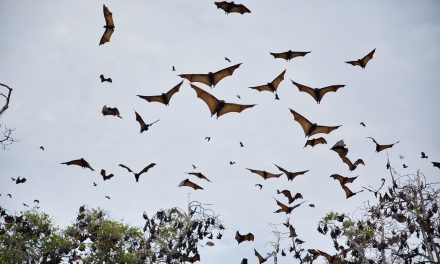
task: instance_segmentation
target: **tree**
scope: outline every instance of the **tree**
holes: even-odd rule
[[[12,88],[4,84],[0,83],[0,86],[4,87],[3,90],[0,90],[0,96],[4,98],[4,102],[2,104],[4,105],[0,105],[0,117],[4,114],[7,109],[8,109],[12,92]],[[5,127],[5,128],[2,132],[3,136],[0,137],[0,144],[2,148],[2,149],[6,149],[6,146],[18,141],[12,137],[12,132],[16,129],[12,129]],[[6,88],[7,92],[2,91]]]

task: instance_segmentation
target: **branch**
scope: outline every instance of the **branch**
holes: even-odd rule
[[[4,112],[8,109],[11,96],[12,90],[13,89],[8,86],[4,84],[0,83],[0,85],[6,88],[7,90],[8,88],[8,93],[7,95],[1,94],[6,100],[4,105],[0,110],[0,118]]]
[[[14,139],[12,136],[12,132],[16,129],[10,129],[5,127],[5,129],[3,132],[3,137],[4,138],[0,139],[0,144],[2,149],[5,150],[7,146],[19,141],[20,140]]]

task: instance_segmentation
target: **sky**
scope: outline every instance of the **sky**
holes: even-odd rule
[[[57,224],[65,226],[71,223],[80,205],[105,208],[115,218],[137,226],[143,226],[142,211],[152,214],[158,210],[177,206],[185,209],[188,199],[200,201],[219,214],[227,229],[222,240],[216,240],[213,248],[200,248],[202,263],[239,263],[244,256],[256,264],[253,248],[264,254],[272,250],[267,243],[274,239],[269,223],[280,224],[286,220],[286,215],[273,213],[277,208],[274,198],[286,203],[287,198],[276,194],[276,190],[289,189],[292,193],[301,192],[307,202],[292,212],[290,219],[306,248],[318,248],[333,253],[331,239],[316,232],[318,221],[331,210],[355,215],[361,205],[374,197],[371,193],[363,192],[347,200],[338,182],[328,177],[335,173],[350,177],[359,176],[348,188],[358,191],[367,186],[379,186],[381,178],[391,179],[385,165],[388,155],[391,163],[401,175],[421,171],[430,182],[438,181],[440,171],[432,166],[431,161],[440,161],[439,83],[440,79],[440,3],[436,1],[341,1],[315,0],[239,1],[251,10],[250,14],[226,14],[210,1],[130,1],[49,1],[1,0],[0,6],[0,82],[13,88],[10,107],[0,119],[1,128],[16,128],[13,135],[20,141],[0,151],[0,205],[11,211],[24,210],[22,203],[32,204],[34,199],[40,199],[40,208],[54,217]],[[222,80],[212,89],[203,84],[194,84],[228,102],[257,105],[240,113],[230,113],[216,119],[186,81],[172,98],[169,106],[146,102],[135,95],[156,95],[169,90],[182,80],[177,74],[214,72],[237,63],[243,63],[232,75]],[[302,129],[290,113],[289,107],[317,124],[342,127],[324,136],[329,144],[303,148],[306,140]],[[310,95],[299,92],[290,80],[313,87],[341,84],[347,85],[335,93],[328,93],[318,105]],[[278,172],[274,163],[291,171],[311,170],[291,182],[284,177],[265,180],[245,168]],[[351,161],[361,157],[366,164],[351,172],[330,147],[341,139],[347,144]],[[112,11],[116,28],[109,43],[97,45],[104,30],[103,3]],[[269,92],[260,92],[247,88],[268,83],[285,69],[285,78],[278,88],[279,101]],[[290,50],[312,52],[306,56],[286,61],[273,58],[269,53]],[[133,175],[117,165],[123,163],[137,172],[152,162],[158,164],[136,182]],[[364,56],[375,48],[376,53],[365,69],[344,63]],[[59,164],[81,157],[89,161],[95,171]],[[146,122],[160,121],[140,135],[134,112],[138,112]],[[255,241],[239,244],[233,239],[236,231],[255,234]],[[375,138],[381,145],[401,141],[388,151],[375,153],[375,145],[367,136]],[[197,191],[177,186],[186,177],[205,188]],[[100,114],[104,105],[118,108],[123,119]],[[184,173],[193,171],[201,172],[213,182],[206,182]],[[116,175],[104,183],[99,173],[101,169]],[[27,177],[27,183],[16,185],[9,177]],[[112,78],[113,84],[99,82],[100,73]],[[280,263],[292,263],[290,258],[280,258]],[[428,155],[429,159],[420,159],[421,150]],[[255,187],[257,183],[263,184],[262,191]],[[315,208],[307,207],[307,203],[315,203]]]

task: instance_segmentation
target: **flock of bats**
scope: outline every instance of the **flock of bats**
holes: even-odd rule
[[[239,113],[256,105],[254,104],[240,104],[225,102],[192,83],[200,83],[213,88],[223,79],[234,74],[241,64],[241,63],[213,72],[201,74],[183,74],[177,75],[189,81],[191,87],[199,98],[208,106],[211,116],[215,115],[219,117],[225,114],[233,112]],[[340,127],[340,125],[334,126],[319,125],[309,120],[295,110],[289,109],[294,119],[302,128],[306,137],[308,138],[317,134],[328,134]],[[341,84],[317,88],[310,87],[291,80],[292,84],[297,87],[299,91],[309,94],[319,105],[325,94],[337,91],[345,86]],[[281,173],[273,173],[262,170],[246,168],[252,173],[259,175],[265,180],[272,178],[279,178],[284,174],[290,182],[298,176],[303,175],[310,170],[292,172],[274,164]],[[292,196],[289,190],[277,190],[277,194],[282,194],[289,200],[287,205],[275,199],[278,209],[273,213],[282,213],[289,214],[296,208],[300,206],[303,202],[290,206],[295,200],[304,198],[300,192]],[[359,165],[366,165],[362,159],[357,159],[354,163],[347,157],[348,149],[343,140],[339,140],[331,149],[337,153],[341,159],[348,167],[351,172]],[[168,106],[173,95],[178,92],[184,82],[182,81],[168,91],[158,95],[136,95],[148,102],[157,102]],[[263,85],[253,86],[248,88],[259,91],[268,91],[274,93],[275,99],[279,100],[277,89],[279,85],[284,79],[286,69],[271,81]],[[109,42],[115,28],[112,14],[104,4],[103,9],[105,21],[105,31],[101,38],[99,45]],[[245,14],[252,12],[243,5],[224,1],[215,3],[216,7],[224,10],[226,14],[233,13]],[[333,173],[330,177],[339,182],[345,194],[347,199],[362,191],[352,192],[346,185],[354,182],[357,177],[346,177]],[[270,53],[275,59],[280,58],[288,61],[294,58],[306,56],[310,51],[289,51],[279,53]],[[373,57],[375,48],[364,57],[353,61],[346,61],[346,63],[364,68]],[[151,163],[137,173],[124,164],[118,165],[134,175],[137,183],[141,175],[147,172],[157,164]],[[148,130],[153,124],[157,123],[160,119],[150,123],[145,123],[141,116],[135,110],[135,120],[140,124],[140,134]],[[83,158],[60,163],[67,165],[74,165],[94,171],[90,164]],[[119,111],[116,107],[107,107],[105,104],[101,111],[104,116],[110,115],[122,118]],[[319,144],[328,144],[324,137],[315,137],[307,140],[304,147],[309,146],[313,147]],[[379,152],[392,147],[400,141],[390,144],[379,144],[373,137],[367,137],[375,143],[375,151]],[[245,241],[253,241],[255,236],[251,233],[242,236],[237,230],[235,238],[239,244]],[[202,187],[187,178],[180,182],[179,187],[185,186],[201,191]],[[188,172],[186,174],[211,182],[202,172]],[[287,221],[284,225],[288,228],[291,237],[297,237],[294,227]],[[254,253],[260,264],[266,261],[269,257],[264,257],[254,249]],[[115,174],[107,174],[103,168],[100,173],[104,181],[111,179]],[[100,74],[100,81],[112,83],[112,79]],[[11,178],[17,184],[26,182],[26,178]],[[326,257],[331,255],[324,252],[315,250],[316,254]],[[188,257],[184,261],[194,262],[201,259]],[[432,162],[433,166],[440,168],[440,162]],[[426,153],[422,152],[421,157],[427,159]],[[247,259],[242,259],[242,264],[247,263]],[[263,184],[255,184],[261,189]],[[296,239],[298,243],[302,243],[301,239]],[[210,136],[204,139],[209,142]],[[281,256],[286,255],[283,249]],[[362,121],[359,125],[366,126]],[[230,160],[230,166],[235,163]],[[245,147],[241,141],[240,146]],[[40,150],[45,150],[42,145]],[[175,71],[174,65],[171,70]],[[313,203],[308,206],[314,207]],[[226,56],[225,60],[230,61]],[[109,200],[109,196],[104,196]],[[404,164],[404,168],[408,167]]]

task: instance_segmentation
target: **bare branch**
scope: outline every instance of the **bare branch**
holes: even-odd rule
[[[4,112],[8,109],[11,96],[12,92],[12,88],[11,88],[8,86],[4,84],[0,83],[0,86],[2,86],[6,88],[7,90],[8,88],[8,93],[7,95],[1,94],[4,98],[5,96],[5,103],[0,110],[0,118]]]

